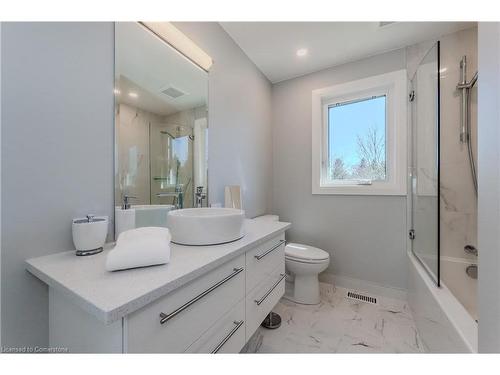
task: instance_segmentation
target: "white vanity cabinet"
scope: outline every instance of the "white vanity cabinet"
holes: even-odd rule
[[[246,291],[247,293],[254,289],[260,282],[275,275],[279,268],[280,270],[284,272],[284,252],[285,246],[284,233],[247,252],[246,253]]]
[[[235,259],[204,275],[181,288],[137,311],[128,315],[125,319],[124,332],[126,345],[123,351],[135,353],[175,353],[184,351],[225,314],[242,300],[245,290],[245,255],[240,255]]]
[[[283,234],[246,253],[246,300],[245,304],[246,312],[246,318],[247,340],[251,337],[257,328],[283,295],[285,290],[285,269],[284,254],[285,242]]]
[[[264,319],[284,294],[284,235],[280,235],[251,250],[172,293],[127,316],[124,323],[125,352],[162,353],[189,352],[193,353],[232,352],[239,352]],[[257,284],[252,280],[260,280]]]
[[[246,334],[245,300],[243,298],[239,303],[223,316],[207,331],[186,350],[187,353],[238,353],[243,347],[247,341]]]
[[[176,353],[235,353],[239,352],[283,295],[285,282],[284,231],[289,227],[288,223],[259,224],[248,223],[249,232],[244,240],[225,245],[210,247],[184,247],[176,245],[172,248],[172,257],[170,265],[112,273],[102,272],[105,256],[95,256],[82,259],[67,252],[28,260],[26,269],[49,285],[49,346],[67,348],[69,352]],[[219,262],[216,267],[211,266],[214,258]],[[186,281],[181,278],[188,276],[190,280]],[[171,289],[164,293],[166,287]]]

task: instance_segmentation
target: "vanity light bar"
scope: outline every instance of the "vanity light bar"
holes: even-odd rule
[[[153,33],[180,53],[204,70],[208,72],[213,62],[211,57],[171,23],[169,22],[139,22],[139,24],[143,26]]]

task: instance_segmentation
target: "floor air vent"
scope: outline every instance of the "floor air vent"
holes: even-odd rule
[[[377,304],[377,299],[374,297],[368,296],[361,294],[349,291],[347,294],[347,298],[348,298],[364,302],[373,304]]]

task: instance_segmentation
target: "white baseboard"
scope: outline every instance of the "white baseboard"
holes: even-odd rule
[[[376,295],[378,296],[403,300],[407,300],[407,290],[391,287],[389,287],[375,283],[359,279],[336,275],[324,272],[319,275],[320,282],[330,283],[336,286],[354,290],[360,292],[365,292]]]

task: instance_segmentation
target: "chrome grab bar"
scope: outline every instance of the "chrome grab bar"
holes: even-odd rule
[[[258,261],[273,251],[278,248],[284,243],[285,243],[285,240],[280,240],[279,243],[274,246],[263,253],[254,256]]]
[[[172,312],[168,314],[161,312],[160,315],[160,324],[163,324],[173,318],[181,312],[207,295],[237,275],[245,269],[242,267],[240,268],[234,268],[232,273],[209,288],[203,292],[181,306]]]
[[[225,344],[236,332],[243,324],[245,322],[242,320],[238,321],[234,321],[235,326],[229,333],[215,348],[211,353],[214,354],[218,352]]]
[[[264,296],[259,299],[261,300],[254,300],[254,302],[258,305],[260,305],[271,293],[280,283],[286,276],[286,274],[280,274],[280,277],[276,283],[268,290]]]

